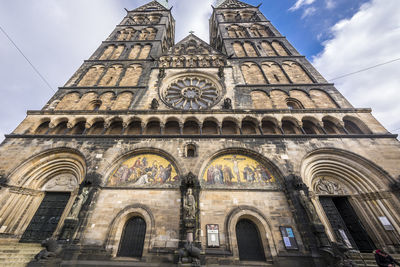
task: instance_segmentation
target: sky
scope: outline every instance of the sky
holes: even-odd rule
[[[126,14],[124,8],[133,9],[148,2],[141,0],[13,0],[0,3],[0,27],[4,29],[50,84],[49,88],[4,35],[0,31],[0,141],[5,133],[10,134],[25,117],[27,110],[40,110],[59,87],[64,85],[85,59],[88,59]],[[373,66],[400,58],[400,0],[248,0],[247,3],[255,6],[262,4],[260,9],[279,31],[329,80]],[[397,92],[400,88],[400,60],[343,78],[332,80],[337,88],[356,108],[372,108],[374,116],[391,132],[400,134],[400,96]],[[191,31],[204,40],[209,42],[208,23],[212,10],[211,5],[215,5],[216,0],[169,0],[173,15],[176,21],[176,42],[180,41]]]

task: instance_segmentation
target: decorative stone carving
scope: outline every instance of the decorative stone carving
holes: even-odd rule
[[[82,206],[86,201],[88,197],[89,193],[89,188],[85,187],[84,189],[83,187],[81,194],[77,196],[76,200],[75,201],[67,218],[72,218],[77,219],[78,217],[78,215],[82,207]]]
[[[224,98],[223,109],[232,109],[232,102],[230,98],[226,98],[225,100]]]
[[[319,179],[315,186],[316,191],[318,194],[327,195],[342,195],[347,193],[345,189],[339,184],[333,181],[327,180],[324,178],[320,178],[322,179]]]
[[[53,178],[44,185],[43,190],[46,191],[51,191],[66,192],[75,190],[77,186],[77,181],[75,177],[71,174],[61,174]]]
[[[320,224],[320,220],[318,216],[315,208],[308,196],[306,194],[304,190],[300,190],[299,193],[300,202],[306,211],[308,216],[312,223],[316,224]]]
[[[153,110],[157,110],[159,106],[159,102],[154,98],[151,103],[151,109]]]
[[[184,215],[184,219],[187,220],[195,219],[196,213],[196,201],[193,195],[192,190],[193,189],[189,188],[184,199],[184,203],[183,205],[185,213]]]
[[[51,238],[47,238],[46,240],[42,241],[41,246],[45,248],[36,255],[35,254],[35,259],[38,261],[43,260],[47,260],[51,258],[54,258],[58,256],[62,250],[62,249],[58,244],[56,240]]]
[[[242,2],[235,0],[227,0],[220,5],[216,7],[219,8],[239,8],[252,7],[252,6]]]
[[[163,93],[163,98],[167,105],[177,109],[189,110],[193,110],[206,109],[216,104],[217,100],[220,96],[220,92],[216,84],[208,78],[195,76],[193,75],[179,78],[170,83],[170,84]]]
[[[174,46],[175,47],[170,48],[166,54],[160,57],[159,62],[159,67],[162,68],[169,68],[167,67],[176,68],[184,67],[189,68],[200,68],[217,67],[224,66],[226,62],[226,56],[215,50],[210,46],[206,43],[191,33],[190,35]]]

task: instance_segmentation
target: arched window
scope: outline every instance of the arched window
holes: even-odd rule
[[[332,121],[324,119],[323,122],[323,126],[327,134],[339,134],[340,132],[338,128]]]
[[[122,134],[123,129],[123,125],[122,121],[113,121],[107,131],[107,134],[110,135],[118,135]]]
[[[303,121],[303,129],[306,134],[320,134],[319,128],[312,122],[307,120],[305,121]]]
[[[284,134],[296,134],[300,131],[297,130],[297,128],[293,122],[285,120],[285,121],[282,122],[282,128],[284,132]]]
[[[244,135],[254,135],[258,133],[257,127],[255,123],[251,121],[243,121],[242,124],[242,128],[241,128],[243,136]]]
[[[234,135],[239,134],[238,128],[235,122],[231,121],[224,121],[222,124],[222,134],[227,135]]]
[[[99,111],[98,110],[100,109],[102,102],[99,100],[93,100],[95,101],[91,101],[88,106],[87,110]]]
[[[267,134],[265,135],[272,134],[276,134],[278,133],[278,129],[276,125],[271,121],[267,120],[263,120],[262,123],[262,128],[263,134]]]
[[[82,122],[78,122],[71,130],[69,134],[74,135],[79,135],[83,134],[86,128],[85,127],[85,121],[80,121]]]
[[[156,121],[152,121],[147,124],[145,132],[146,135],[160,135],[161,133],[161,131],[160,122]]]
[[[357,124],[349,120],[344,119],[343,122],[344,120],[344,125],[346,130],[347,130],[349,134],[364,134],[364,132],[359,128]]]
[[[138,257],[138,258],[142,257],[143,250],[146,232],[146,223],[143,218],[139,217],[133,217],[126,222],[121,239],[119,248],[117,256],[122,257]]]
[[[103,133],[104,129],[104,121],[98,121],[94,123],[89,130],[87,134],[90,135],[99,135]]]
[[[300,101],[299,101],[296,99],[290,98],[286,100],[286,101],[288,108],[288,109],[292,110],[299,109],[304,109],[304,108]]]
[[[178,122],[176,121],[168,121],[165,125],[165,132],[163,132],[167,135],[179,135],[180,133],[180,127]]]
[[[186,157],[196,157],[196,146],[192,144],[188,144],[186,147]]]
[[[37,127],[36,131],[35,129],[35,134],[39,135],[43,135],[48,133],[47,132],[49,131],[49,125],[50,121],[46,121],[42,123]]]
[[[62,121],[64,122],[61,122],[53,129],[52,134],[59,135],[66,134],[67,130],[68,132],[67,121]]]
[[[205,121],[203,124],[202,130],[202,134],[205,135],[218,135],[219,133],[218,127],[217,123],[216,123],[212,121]]]
[[[134,120],[136,121],[132,121],[129,125],[126,134],[131,135],[140,135],[142,132],[141,121]]]
[[[198,123],[194,121],[188,121],[184,123],[183,132],[183,134],[188,135],[195,135],[200,133],[200,131]]]

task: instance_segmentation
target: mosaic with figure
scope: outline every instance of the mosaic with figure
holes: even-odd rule
[[[171,162],[161,156],[153,154],[140,154],[129,159],[124,162],[114,171],[109,180],[107,186],[160,186],[178,184],[178,176],[176,170]]]
[[[203,177],[203,183],[210,186],[238,186],[242,185],[247,186],[253,186],[255,187],[268,185],[275,183],[275,179],[265,166],[253,159],[246,156],[228,154],[215,158],[208,166],[204,172]]]

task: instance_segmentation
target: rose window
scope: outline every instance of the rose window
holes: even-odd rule
[[[177,79],[170,84],[164,92],[163,97],[166,103],[171,106],[178,109],[188,110],[192,110],[207,109],[215,104],[219,96],[219,91],[215,83],[210,80],[206,78],[200,77],[184,77]]]

